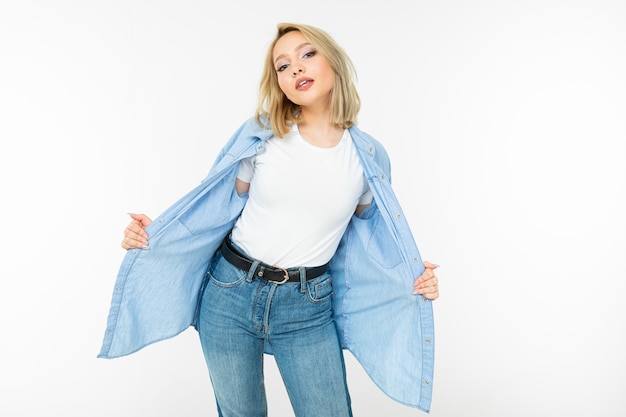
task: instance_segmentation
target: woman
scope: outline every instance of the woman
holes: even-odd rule
[[[353,83],[354,71],[350,59],[326,32],[307,25],[279,24],[277,36],[269,48],[262,77],[256,118],[245,123],[228,142],[205,181],[153,222],[145,214],[133,215],[121,246],[129,251],[118,278],[101,357],[114,357],[134,351],[148,343],[172,336],[192,324],[197,327],[221,417],[267,415],[263,376],[263,353],[274,354],[296,416],[351,416],[341,347],[357,352],[366,346],[360,363],[379,362],[383,373],[390,369],[383,356],[405,356],[380,352],[376,349],[405,349],[398,337],[420,342],[422,351],[415,367],[427,380],[408,384],[392,375],[370,374],[396,400],[428,411],[432,368],[432,311],[415,300],[435,300],[439,294],[434,264],[422,262],[389,185],[388,158],[381,145],[354,126],[360,103]],[[359,320],[371,321],[369,314],[383,322],[395,306],[407,304],[407,323],[421,325],[387,341],[390,347],[379,348],[373,337],[362,332],[376,327],[375,323],[358,332]],[[358,297],[358,293],[383,284],[394,289],[374,289],[374,297]],[[395,326],[383,324],[376,333],[392,332]],[[402,323],[406,315],[402,311],[393,323]],[[398,279],[413,272],[414,280]],[[166,309],[177,313],[159,315]],[[407,384],[416,388],[404,393]]]

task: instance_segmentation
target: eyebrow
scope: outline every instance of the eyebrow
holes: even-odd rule
[[[295,48],[295,51],[297,51],[301,49],[306,46],[311,45],[311,43],[310,42],[306,42],[299,45]],[[277,61],[282,58],[286,56],[286,54],[281,54],[275,58],[274,63],[276,64]]]

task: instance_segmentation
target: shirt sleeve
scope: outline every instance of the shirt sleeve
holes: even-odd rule
[[[240,180],[247,183],[250,183],[255,171],[255,159],[254,155],[253,157],[247,158],[240,161],[239,166],[237,177]]]

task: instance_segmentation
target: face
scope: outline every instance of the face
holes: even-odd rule
[[[335,73],[326,58],[319,54],[314,46],[298,31],[291,31],[282,36],[276,43],[273,51],[274,67],[277,73],[278,83],[282,91],[293,103],[300,105],[303,109],[322,106],[328,108],[330,93],[334,85]]]

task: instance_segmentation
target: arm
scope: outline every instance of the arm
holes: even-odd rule
[[[357,215],[358,216],[363,210],[369,206],[369,204],[358,204],[355,211],[355,215]]]
[[[250,183],[248,182],[244,182],[238,178],[237,177],[235,186],[237,194],[242,194],[248,192],[250,187]]]

